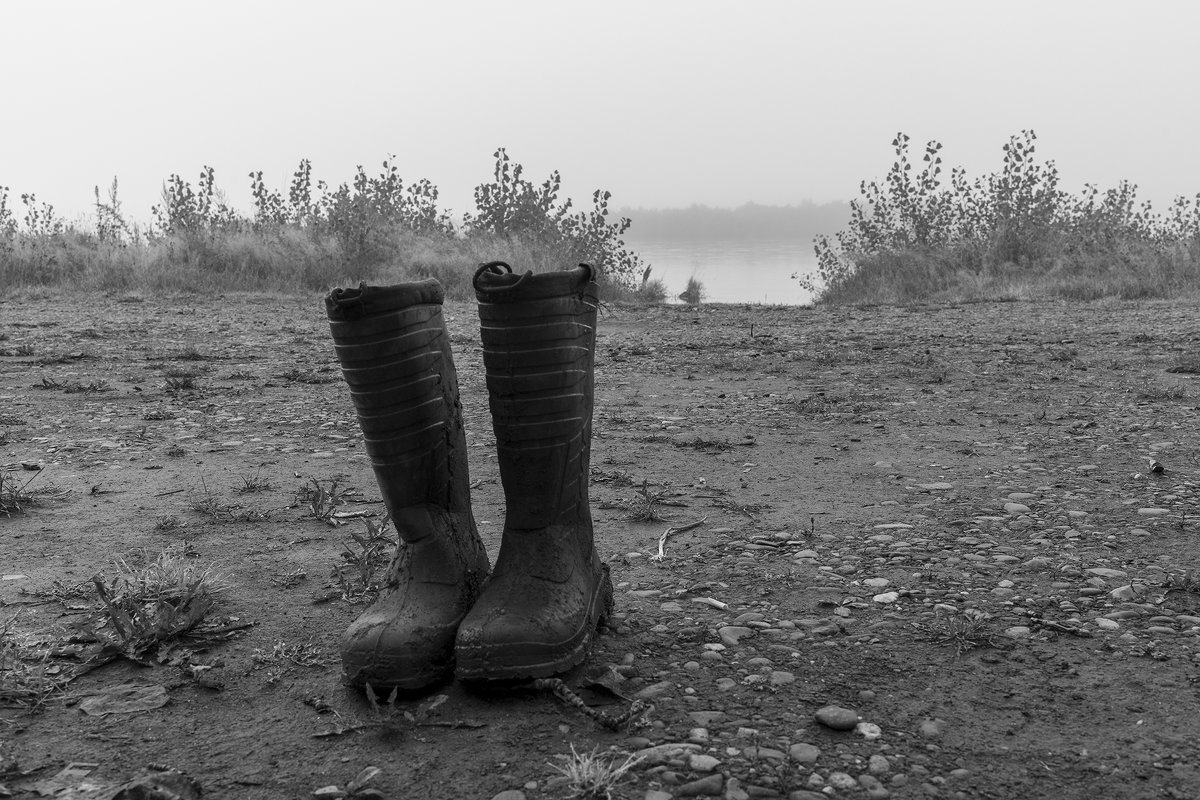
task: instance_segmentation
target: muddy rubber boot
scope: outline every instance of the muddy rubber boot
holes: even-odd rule
[[[556,273],[514,275],[506,263],[494,262],[479,268],[473,280],[479,304],[484,363],[506,507],[504,532],[495,568],[475,606],[459,626],[456,647],[456,675],[467,681],[506,681],[550,676],[567,671],[585,660],[599,622],[612,612],[612,590],[607,571],[596,554],[588,497],[597,289],[589,266]]]
[[[490,566],[471,513],[468,469],[455,370],[442,314],[443,291],[436,279],[394,286],[335,290],[325,299],[335,348],[350,390],[377,482],[400,542],[380,596],[346,631],[340,648],[345,676],[352,685],[411,691],[428,687],[452,676],[455,631],[476,598]]]

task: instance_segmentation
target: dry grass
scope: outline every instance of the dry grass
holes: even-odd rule
[[[52,672],[49,662],[49,649],[36,647],[29,636],[18,633],[15,628],[17,614],[0,624],[0,707],[22,709],[31,714],[40,710],[61,688],[62,683]]]
[[[548,765],[563,776],[567,797],[582,800],[611,800],[618,786],[642,759],[633,755],[625,755],[622,759],[621,754],[605,755],[596,750],[582,753],[578,752],[572,743],[570,755],[556,756],[562,763]]]
[[[124,559],[117,560],[119,574],[107,582],[98,575],[92,579],[103,605],[102,616],[96,628],[107,628],[107,638],[117,644],[126,655],[140,660],[161,644],[191,630],[202,621],[230,586],[212,564],[200,565],[189,557],[185,548],[171,547],[162,551],[151,560],[147,552],[140,553],[141,566],[133,566]]]

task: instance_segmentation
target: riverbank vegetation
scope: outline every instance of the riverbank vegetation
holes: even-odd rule
[[[1125,181],[1107,191],[1088,184],[1079,195],[1062,190],[1055,162],[1037,159],[1035,133],[1030,129],[1012,137],[1004,147],[1000,171],[971,180],[962,168],[953,168],[945,181],[940,142],[927,143],[919,167],[911,162],[908,136],[900,132],[892,143],[897,158],[883,181],[862,182],[859,198],[851,202],[849,224],[834,236],[816,236],[817,271],[812,274],[793,276],[823,303],[881,303],[1042,298],[1074,299],[1179,297],[1200,294],[1200,192],[1192,198],[1177,197],[1163,214],[1153,210],[1149,201],[1138,201],[1136,185]]]
[[[205,166],[194,184],[173,173],[166,181],[148,227],[131,221],[119,198],[116,178],[105,193],[95,188],[94,225],[68,223],[33,193],[12,196],[8,187],[0,186],[0,284],[10,289],[36,287],[109,291],[310,291],[365,281],[383,283],[437,276],[452,297],[468,298],[474,264],[497,259],[543,271],[586,262],[598,267],[606,294],[662,293],[639,256],[622,239],[631,222],[609,213],[610,191],[595,190],[589,207],[577,210],[570,199],[560,198],[561,178],[557,171],[540,183],[531,182],[503,148],[496,151],[493,179],[475,187],[473,211],[456,221],[438,204],[439,189],[426,179],[406,183],[389,157],[376,175],[359,167],[352,179],[335,187],[313,178],[311,161],[302,160],[285,191],[267,186],[261,171],[248,174],[254,212],[243,215],[225,202],[213,169]]]

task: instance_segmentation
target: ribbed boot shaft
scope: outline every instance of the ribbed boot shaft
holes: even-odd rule
[[[387,488],[389,511],[428,502],[451,511],[464,509],[468,499],[453,489],[455,461],[451,454],[456,440],[462,439],[462,425],[454,370],[440,304],[423,304],[371,314],[367,319],[330,320],[335,349],[355,407],[369,457],[382,486]]]
[[[556,522],[576,522],[589,515],[587,483],[589,467],[596,313],[595,284],[578,280],[565,295],[547,297],[503,287],[494,293],[484,290],[478,291],[483,356],[502,481],[506,497],[506,527],[519,530],[541,528]],[[523,276],[504,276],[519,281]]]

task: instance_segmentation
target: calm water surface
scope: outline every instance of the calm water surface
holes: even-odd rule
[[[733,303],[800,304],[808,303],[812,298],[790,277],[794,272],[805,273],[815,269],[815,256],[810,242],[793,240],[717,241],[692,242],[627,240],[628,245],[653,267],[651,277],[663,280],[672,301],[685,289],[689,277],[694,277],[704,285],[706,302]]]

